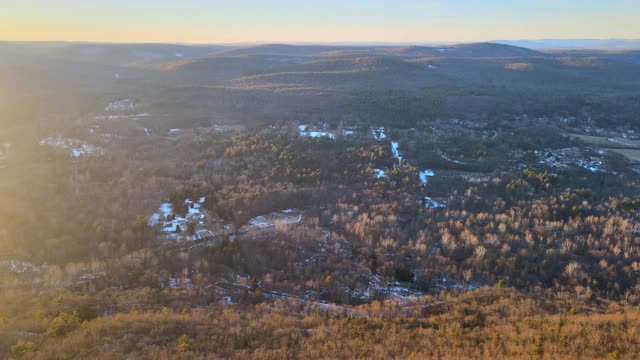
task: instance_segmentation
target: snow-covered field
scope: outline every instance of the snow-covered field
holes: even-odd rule
[[[128,99],[122,99],[124,100],[119,100],[108,104],[103,111],[108,112],[120,112],[133,111],[137,108],[135,104],[132,100]]]
[[[324,131],[313,130],[309,125],[301,125],[298,127],[299,131],[299,135],[302,137],[308,137],[317,138],[326,137],[331,139],[335,139],[335,135],[332,133]]]
[[[561,149],[546,149],[542,151],[534,151],[535,155],[540,159],[538,163],[555,168],[567,168],[573,166],[577,166],[585,169],[591,172],[606,172],[604,165],[604,159],[600,156],[604,155],[604,152],[596,152],[595,155],[587,154],[582,150],[578,148],[565,148]]]
[[[301,222],[303,217],[303,212],[298,209],[288,209],[281,211],[259,216],[253,218],[249,221],[247,225],[242,227],[241,231],[270,228],[279,225],[286,225],[295,224]]]
[[[79,140],[74,140],[70,139],[49,137],[41,140],[40,145],[46,146],[50,146],[58,149],[70,151],[70,155],[75,158],[78,158],[88,156],[99,156],[104,154],[104,149],[96,146],[91,145]]]

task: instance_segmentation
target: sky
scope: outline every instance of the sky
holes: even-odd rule
[[[411,42],[512,40],[521,39],[577,39],[640,38],[640,0],[389,0],[158,0],[0,0],[0,40],[33,41],[167,42],[190,43],[290,42]]]

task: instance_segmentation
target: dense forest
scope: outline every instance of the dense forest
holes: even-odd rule
[[[509,358],[523,359],[580,358],[604,358],[617,359],[634,358],[638,353],[638,308],[607,302],[587,303],[566,292],[549,293],[538,289],[525,294],[498,286],[461,294],[447,293],[402,301],[392,300],[353,307],[335,306],[321,307],[289,300],[277,300],[270,304],[259,303],[242,307],[214,304],[192,308],[185,299],[197,299],[202,295],[196,290],[161,291],[145,288],[129,291],[110,290],[91,297],[70,294],[38,293],[38,300],[26,293],[7,302],[7,294],[2,294],[2,308],[22,314],[17,318],[3,318],[0,329],[8,330],[7,320],[29,332],[0,338],[10,358],[47,359],[85,358],[108,359],[129,357],[151,359],[251,358],[256,359],[306,358],[319,359],[385,358],[420,359],[478,359]]]

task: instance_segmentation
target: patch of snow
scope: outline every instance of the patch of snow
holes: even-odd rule
[[[319,138],[323,137],[327,137],[331,139],[335,139],[335,135],[331,133],[323,132],[310,132],[306,133],[301,133],[301,136],[306,137]]]
[[[466,163],[461,161],[452,159],[447,156],[446,154],[442,153],[441,154],[441,155],[445,160],[458,164],[462,165],[466,165]]]
[[[154,226],[158,224],[161,219],[161,215],[159,213],[155,213],[149,218],[148,225],[150,226]]]
[[[282,220],[281,219],[282,223],[288,224],[299,223],[302,219],[302,214],[299,214],[297,219],[292,221],[288,220]]]
[[[343,135],[346,136],[350,136],[354,135],[354,131],[352,130],[345,130],[347,129],[343,130]]]
[[[43,139],[38,143],[44,146],[49,146],[60,149],[65,150],[71,150],[71,156],[75,158],[79,158],[85,156],[99,156],[104,154],[104,149],[91,145],[82,142],[78,140],[64,139],[60,137],[56,138],[51,137],[49,138]]]
[[[97,278],[106,276],[107,274],[107,273],[103,271],[104,272],[89,273],[80,275],[80,280],[93,280]]]
[[[96,150],[95,148],[91,146],[86,144],[82,144],[79,148],[73,148],[72,151],[72,156],[76,158],[78,158],[82,156],[92,156],[96,155]]]
[[[42,270],[47,268],[47,265],[45,264],[38,266],[26,261],[10,260],[4,260],[0,262],[0,266],[6,267],[10,272],[18,274],[19,273],[34,272],[38,272]]]
[[[465,282],[457,281],[452,279],[448,279],[444,277],[441,279],[436,279],[434,283],[434,287],[441,289],[457,289],[469,291],[481,288],[481,284],[472,282]]]
[[[430,177],[434,177],[435,175],[436,174],[432,171],[434,170],[427,169],[419,173],[420,181],[426,186],[428,182],[428,178]]]
[[[463,175],[462,178],[469,182],[474,183],[478,183],[487,182],[490,180],[489,177],[474,176],[468,175]]]
[[[425,196],[425,206],[428,208],[442,208],[446,207],[446,204],[433,200],[431,197]]]
[[[310,127],[307,125],[301,125],[298,127],[299,131],[299,135],[302,137],[320,138],[325,137],[332,139],[335,139],[335,135],[333,133],[321,131],[308,131]]]
[[[266,222],[266,218],[263,216],[258,216],[256,217],[255,217],[249,221],[249,225],[259,227],[265,227],[269,225]]]
[[[169,287],[174,289],[179,288],[193,288],[193,286],[189,278],[185,277],[180,278],[176,278],[170,277],[169,280]]]
[[[376,290],[379,292],[383,293],[388,296],[395,298],[404,299],[410,297],[421,296],[425,294],[421,292],[416,290],[414,290],[400,284],[397,282],[392,284],[388,284],[387,286],[378,287]]]
[[[161,231],[166,234],[171,234],[173,239],[178,240],[195,240],[204,238],[213,234],[212,232],[206,229],[196,229],[195,235],[185,235],[184,233],[187,229],[189,223],[196,223],[203,226],[206,215],[202,210],[202,204],[207,200],[204,196],[194,203],[191,199],[186,199],[184,203],[188,206],[187,214],[183,217],[175,215],[171,203],[164,203],[159,207],[158,211],[151,216],[148,221],[148,226],[162,225]]]
[[[393,142],[391,143],[392,147],[392,151],[395,158],[396,157],[398,161],[398,166],[401,166],[402,164],[403,157],[400,151],[399,150],[399,143],[397,142]]]
[[[591,162],[583,160],[578,160],[577,164],[578,166],[590,171],[590,172],[594,173],[598,171],[605,171],[599,168],[599,166],[602,166],[601,162]]]
[[[296,209],[287,209],[282,211],[264,215],[257,216],[249,220],[247,227],[254,228],[263,229],[275,227],[278,224],[282,224],[287,225],[294,224],[298,223],[302,221],[302,217],[303,211]],[[246,230],[246,226],[242,228]]]
[[[385,178],[386,176],[386,172],[380,169],[374,169],[374,173],[376,177],[376,178],[380,179],[381,178]]]
[[[596,152],[597,156],[585,154],[584,151],[578,148],[564,148],[562,149],[546,149],[542,151],[534,151],[534,153],[539,159],[540,164],[556,168],[567,168],[573,166],[577,166],[585,169],[591,172],[607,172],[604,168],[604,160],[598,156],[603,156],[604,152],[601,150]]]
[[[378,128],[373,128],[371,129],[371,133],[374,139],[380,141],[386,139],[386,133],[384,127],[376,127]]]
[[[125,99],[117,101],[116,101],[109,104],[105,107],[104,111],[107,112],[118,112],[131,111],[135,110],[135,105],[133,101],[129,99]]]
[[[102,116],[98,116],[97,115],[96,120],[119,120],[126,119],[139,120],[140,118],[152,116],[148,113],[139,113],[141,114],[123,115],[116,115]]]

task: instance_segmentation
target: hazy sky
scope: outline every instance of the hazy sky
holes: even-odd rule
[[[324,42],[359,41],[416,42],[441,41],[473,41],[507,39],[575,38],[640,38],[640,0],[392,0],[189,0],[0,0],[0,40],[52,40],[209,43],[231,42]]]

